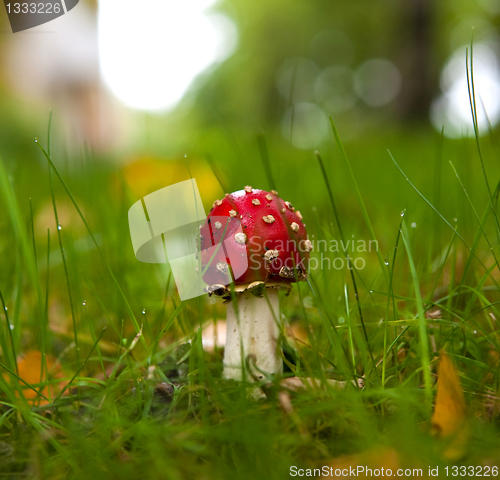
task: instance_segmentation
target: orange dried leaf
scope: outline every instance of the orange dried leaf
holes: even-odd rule
[[[40,377],[42,357],[40,351],[30,350],[18,359],[18,374],[20,378],[47,397],[49,396],[49,387],[50,389],[50,395],[53,397],[58,394],[64,383],[52,384],[42,389],[35,385],[40,384]],[[59,365],[56,364],[56,360],[47,354],[46,358],[47,364],[47,368],[51,373],[50,378],[62,378],[63,374]],[[21,382],[18,382],[23,389],[23,392],[26,399],[39,400],[41,405],[49,403],[37,395],[35,391],[31,389]]]
[[[463,426],[465,418],[465,400],[459,378],[455,368],[450,358],[445,352],[441,352],[438,372],[437,393],[434,413],[432,419],[433,428],[438,435],[445,437],[457,432]]]
[[[456,370],[450,358],[445,352],[441,352],[440,361],[438,370],[437,393],[434,414],[432,418],[432,424],[434,432],[439,436],[444,438],[449,437],[449,441],[443,452],[443,456],[449,460],[455,461],[461,458],[465,452],[468,435],[468,431],[465,421],[465,401],[459,378]]]

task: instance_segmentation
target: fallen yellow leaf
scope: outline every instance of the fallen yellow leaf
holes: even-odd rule
[[[40,384],[41,360],[41,352],[36,350],[30,350],[20,357],[17,362],[18,368],[18,376],[38,391],[40,391],[45,397],[49,397],[49,387],[50,389],[50,394],[53,398],[58,394],[66,382],[52,383],[42,389],[36,385]],[[47,355],[46,360],[50,378],[55,379],[64,377],[60,366],[53,357]],[[23,382],[19,381],[19,384],[23,390],[23,394],[26,399],[39,402],[40,406],[48,403],[32,389],[26,386]]]
[[[432,419],[433,430],[440,436],[445,437],[450,435],[462,428],[465,420],[465,401],[458,375],[450,358],[445,352],[441,352],[438,372],[437,393],[434,413]]]
[[[437,392],[434,413],[432,419],[432,427],[435,434],[440,437],[453,437],[451,442],[443,453],[446,458],[453,460],[458,459],[463,455],[467,438],[467,431],[465,423],[465,400],[459,378],[456,370],[450,358],[445,352],[441,352],[438,371]]]

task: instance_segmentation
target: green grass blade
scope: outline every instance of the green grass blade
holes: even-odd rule
[[[39,147],[52,168],[73,204],[86,228],[108,271],[123,300],[132,322],[137,333],[140,331],[140,328],[132,308],[127,298],[99,246],[85,218],[74,197],[59,171],[48,154],[42,146],[37,142]],[[141,340],[146,348],[147,345],[141,334]]]
[[[7,371],[21,382],[24,384],[29,388],[35,392],[44,399],[48,401],[49,401],[49,399],[43,395],[44,394],[37,390],[32,386],[24,380],[21,377],[6,366],[1,363],[0,362],[0,367],[4,368]]]
[[[405,223],[403,221],[402,228],[402,232],[401,237],[404,243],[407,252],[410,269],[412,277],[415,294],[415,298],[417,306],[419,325],[419,333],[421,353],[421,360],[424,377],[424,382],[427,405],[430,411],[432,400],[432,384],[430,372],[429,347],[428,342],[428,335],[426,323],[425,313],[421,296],[419,282],[417,273],[413,259],[408,238],[408,234]]]
[[[378,242],[370,219],[358,185],[353,172],[350,162],[348,158],[336,127],[331,117],[329,117],[333,133],[342,158],[348,169],[351,180],[365,223],[367,225],[372,241]],[[383,275],[387,279],[387,275],[385,265],[379,249],[377,249],[377,254]]]
[[[75,373],[71,379],[62,389],[54,400],[55,404],[59,399],[70,386],[83,368],[85,366],[97,345],[98,343],[101,339],[106,329],[106,327],[104,327],[101,332],[99,336],[94,343],[89,353],[84,361]]]
[[[270,190],[277,190],[275,181],[272,173],[271,164],[268,151],[265,135],[263,131],[262,131],[257,134],[257,142],[264,170]]]

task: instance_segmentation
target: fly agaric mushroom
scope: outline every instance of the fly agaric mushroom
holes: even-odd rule
[[[267,375],[283,373],[283,363],[277,342],[279,335],[279,290],[290,291],[292,283],[306,278],[310,250],[312,249],[300,212],[296,211],[290,202],[283,201],[276,191],[267,192],[247,186],[242,190],[226,195],[224,199],[215,201],[205,224],[200,228],[201,240],[201,263],[204,273],[203,279],[210,295],[215,294],[229,303],[235,294],[238,314],[232,301],[227,308],[226,338],[223,378],[241,380],[243,364],[252,359],[253,364],[249,377],[260,378]],[[214,251],[213,246],[220,243],[219,249]]]

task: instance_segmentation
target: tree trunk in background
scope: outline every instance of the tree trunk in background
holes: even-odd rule
[[[434,60],[433,43],[434,9],[433,0],[405,0],[402,4],[402,19],[401,23],[402,29],[400,33],[401,45],[399,64],[402,71],[402,90],[399,96],[398,111],[401,118],[405,121],[416,121],[428,119],[430,105],[438,87],[438,69]]]

